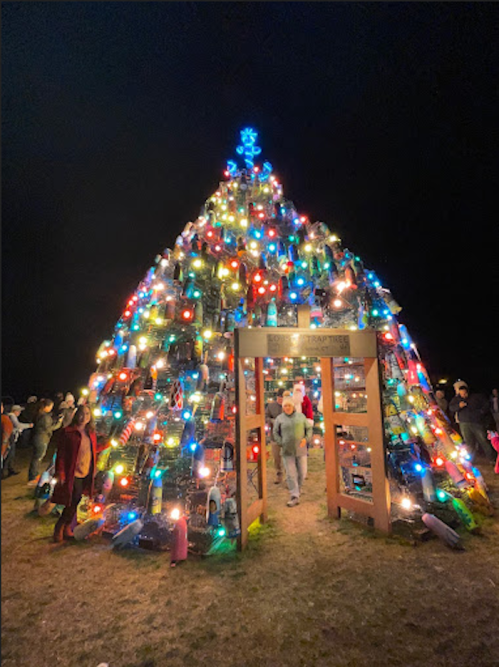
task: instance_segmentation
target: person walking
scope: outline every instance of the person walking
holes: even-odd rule
[[[493,418],[496,426],[496,430],[499,430],[499,392],[497,388],[493,388],[490,398],[490,406]]]
[[[299,504],[301,487],[307,473],[307,444],[312,437],[313,427],[307,419],[304,414],[296,411],[294,400],[290,395],[283,398],[282,408],[283,412],[275,419],[273,430],[273,438],[282,449],[282,456],[287,478],[287,482],[290,495],[290,499],[287,503],[287,507],[293,507]]]
[[[452,414],[456,415],[459,423],[462,437],[469,448],[475,450],[479,447],[486,458],[492,462],[495,458],[493,448],[488,439],[485,421],[490,415],[490,410],[489,403],[486,397],[480,394],[470,393],[468,385],[461,381],[460,385],[457,389],[458,394],[451,400],[449,408]]]
[[[269,426],[270,443],[276,472],[275,484],[281,483],[283,475],[282,468],[282,463],[281,448],[273,438],[273,428],[275,420],[282,412],[283,394],[284,391],[281,387],[277,392],[276,400],[268,403],[266,407],[266,415],[267,423]]]
[[[45,455],[53,432],[61,427],[62,419],[54,423],[51,414],[54,405],[52,399],[41,399],[38,414],[34,422],[32,441],[33,451],[28,474],[28,486],[36,486],[39,471],[39,466]]]
[[[11,411],[8,415],[13,425],[13,431],[11,436],[10,449],[4,464],[4,476],[11,476],[19,474],[19,471],[15,471],[14,465],[17,443],[23,431],[33,428],[33,423],[24,423],[19,420],[22,411],[22,407],[16,404],[12,407]]]
[[[97,457],[100,450],[98,446],[92,414],[89,406],[85,405],[77,408],[71,425],[60,430],[56,435],[57,451],[55,465],[55,475],[57,482],[52,495],[51,502],[66,506],[55,526],[53,538],[54,542],[59,543],[66,539],[71,539],[73,535],[71,525],[76,514],[78,505],[83,494],[92,496]]]

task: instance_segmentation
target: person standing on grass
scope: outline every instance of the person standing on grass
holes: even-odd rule
[[[7,476],[12,476],[20,473],[14,469],[14,465],[17,442],[23,431],[33,427],[33,423],[24,423],[20,422],[19,417],[22,411],[22,407],[19,405],[14,405],[8,415],[13,425],[13,431],[11,437],[9,452],[4,464],[4,474]]]
[[[283,474],[282,471],[282,463],[281,448],[273,438],[273,428],[275,420],[282,412],[283,394],[284,391],[281,387],[277,392],[276,400],[268,403],[266,407],[266,416],[269,427],[269,433],[271,441],[271,446],[276,474],[275,484],[281,483]]]
[[[2,466],[2,470],[3,468],[8,456],[11,442],[11,438],[13,431],[14,427],[11,420],[9,418],[4,412],[4,406],[2,401],[1,404],[1,419],[2,441],[1,448]],[[3,471],[2,474],[3,477]]]
[[[64,428],[70,425],[73,419],[74,415],[76,411],[75,398],[69,391],[61,403],[61,413],[63,417],[62,427]]]
[[[39,472],[39,466],[45,455],[53,432],[61,427],[62,419],[54,423],[51,414],[54,404],[51,399],[40,399],[38,414],[34,422],[32,441],[33,451],[28,474],[29,481],[29,485],[35,486]]]
[[[435,393],[435,398],[438,405],[438,406],[445,416],[448,416],[448,412],[449,404],[446,398],[445,397],[445,393],[442,389],[438,389]]]
[[[273,437],[282,450],[282,456],[287,478],[287,482],[290,495],[290,499],[287,503],[287,507],[293,507],[299,504],[301,487],[307,473],[307,444],[312,437],[313,427],[303,413],[296,412],[294,400],[291,396],[285,396],[282,405],[283,412],[275,419],[273,430]]]
[[[98,447],[92,413],[88,406],[84,405],[77,408],[70,426],[62,429],[57,433],[55,438],[57,449],[55,467],[55,477],[57,482],[50,500],[54,503],[66,506],[55,526],[53,538],[54,542],[59,543],[66,539],[71,539],[73,535],[71,525],[76,514],[78,505],[83,494],[92,497],[97,455],[103,447]]]
[[[457,389],[457,395],[451,400],[449,410],[458,417],[462,437],[469,448],[476,451],[478,445],[486,458],[492,462],[495,460],[494,451],[492,446],[487,438],[487,432],[485,423],[488,416],[490,418],[490,410],[489,403],[486,397],[480,394],[470,393],[467,383],[462,382]]]

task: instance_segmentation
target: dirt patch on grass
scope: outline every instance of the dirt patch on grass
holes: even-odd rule
[[[372,533],[350,522],[332,522],[326,517],[324,474],[320,451],[314,450],[301,504],[291,509],[286,507],[286,487],[269,483],[270,502],[269,523],[253,531],[246,554],[232,554],[192,559],[171,571],[168,554],[134,550],[113,553],[108,542],[96,537],[87,543],[58,546],[50,542],[55,519],[31,517],[32,493],[25,488],[26,474],[2,483],[2,658],[4,667],[51,667],[55,665],[94,667],[105,661],[112,667],[169,667],[214,664],[243,667],[401,665],[449,666],[471,663],[485,667],[499,666],[499,523],[496,518],[486,521],[482,537],[464,535],[466,552],[453,552],[436,540],[414,546]],[[499,483],[488,466],[481,466],[499,508]]]

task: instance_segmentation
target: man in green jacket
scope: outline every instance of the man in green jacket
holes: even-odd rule
[[[287,507],[293,507],[299,504],[300,490],[307,473],[307,444],[312,438],[313,428],[307,420],[304,414],[296,412],[292,397],[286,395],[281,406],[283,411],[275,420],[273,430],[274,441],[281,447],[283,461],[287,477],[287,482],[290,493],[290,499],[287,503]]]

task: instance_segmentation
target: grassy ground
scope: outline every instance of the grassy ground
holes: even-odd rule
[[[167,554],[132,550],[116,553],[100,537],[83,544],[54,545],[50,541],[55,519],[30,516],[33,501],[26,485],[26,472],[2,483],[2,655],[4,667],[49,667],[53,665],[95,667],[103,661],[111,667],[173,667],[189,665],[286,666],[368,666],[441,666],[474,664],[482,667],[499,666],[499,522],[496,518],[486,521],[483,537],[465,536],[466,552],[453,552],[436,539],[413,547],[397,539],[378,536],[347,521],[340,523],[326,519],[321,452],[314,451],[301,505],[286,509],[287,491],[270,483],[270,522],[254,532],[247,553],[192,559],[171,571]],[[499,480],[494,479],[490,467],[482,466],[499,508]]]

